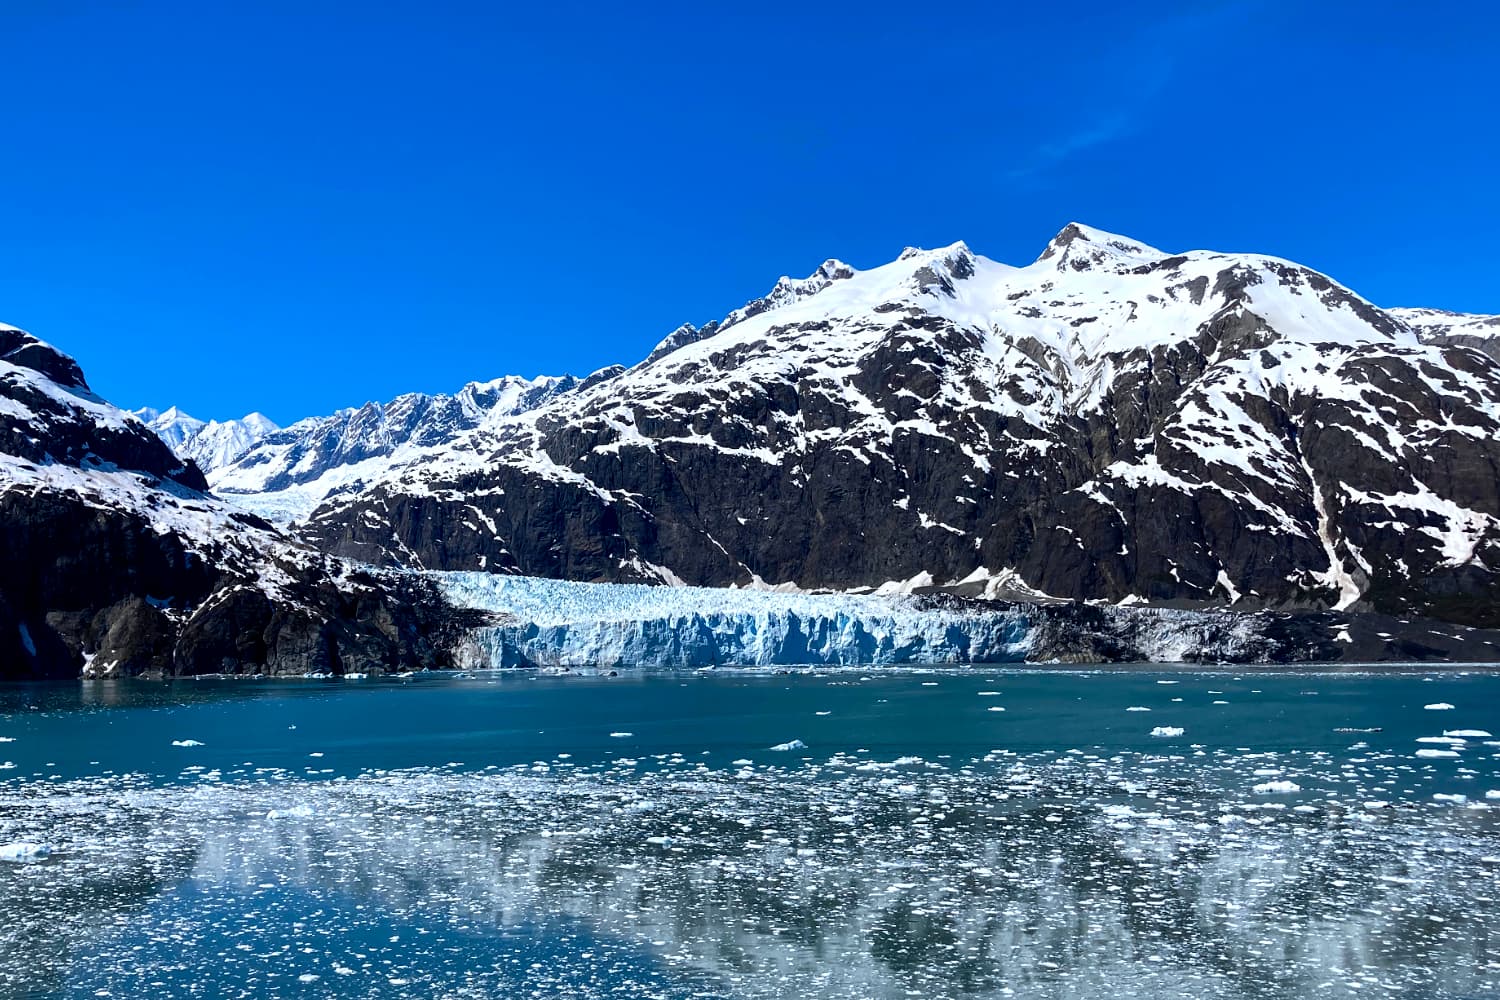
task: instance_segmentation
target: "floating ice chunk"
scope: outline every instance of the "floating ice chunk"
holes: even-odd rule
[[[205,744],[200,741],[192,739],[174,740],[171,745],[175,747],[181,747],[188,748],[204,746]]]
[[[987,711],[994,712],[1004,712],[1006,709],[1000,706],[990,706]]]
[[[1500,800],[1500,789],[1493,789],[1486,791],[1485,798],[1491,800]]]
[[[1467,802],[1467,796],[1462,794],[1455,794],[1435,793],[1432,797],[1435,801],[1450,802],[1456,804],[1463,804]]]
[[[1148,707],[1142,706],[1131,706],[1126,708],[1126,712],[1149,712],[1152,710]]]
[[[1421,737],[1416,739],[1416,742],[1430,744],[1442,744],[1457,747],[1461,747],[1465,746],[1467,741],[1464,739],[1444,734],[1446,735],[1439,737]]]
[[[16,741],[16,738],[12,737],[0,737],[0,743],[11,743]]]
[[[733,766],[741,767],[753,765],[753,760],[742,758],[731,762]]]
[[[314,815],[314,811],[311,806],[304,804],[299,804],[283,810],[271,810],[266,813],[266,818],[274,820],[284,818],[307,818]]]
[[[317,974],[307,973],[298,976],[298,981],[302,983],[312,983],[320,980],[321,976]]]
[[[1437,711],[1448,710],[1452,710],[1456,707],[1453,704],[1444,702],[1438,702],[1424,705],[1424,709]]]
[[[831,711],[816,711],[815,715],[820,717],[827,716],[831,715]]]
[[[800,749],[806,749],[807,745],[801,739],[792,739],[794,740],[772,746],[769,749],[773,751],[788,751]]]
[[[1184,735],[1185,729],[1181,727],[1160,726],[1153,728],[1150,735],[1154,737],[1179,737]]]
[[[1424,748],[1416,751],[1415,756],[1423,758],[1456,758],[1460,756],[1459,752],[1452,750],[1446,750],[1430,749]]]
[[[0,861],[18,862],[22,863],[42,860],[50,856],[53,850],[52,845],[30,842],[14,842],[6,844],[0,844]]]
[[[632,732],[627,732],[620,731],[616,732],[612,732],[608,735],[613,738],[628,738],[634,735]]]
[[[1456,730],[1443,730],[1443,737],[1468,738],[1475,738],[1482,739],[1489,738],[1493,735],[1488,731],[1476,729],[1460,729]]]
[[[1258,794],[1288,794],[1302,791],[1301,786],[1292,781],[1283,779],[1265,782],[1253,786],[1253,793]]]
[[[977,696],[982,697],[987,697],[998,696],[1002,693],[999,691],[986,690],[977,692]]]

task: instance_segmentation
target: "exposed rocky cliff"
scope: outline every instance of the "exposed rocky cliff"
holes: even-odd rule
[[[288,537],[253,515],[213,499],[197,466],[179,459],[146,426],[93,394],[74,359],[14,327],[0,327],[0,573],[0,678],[152,673],[377,671],[442,665],[455,630],[464,624],[423,580],[353,566]]]

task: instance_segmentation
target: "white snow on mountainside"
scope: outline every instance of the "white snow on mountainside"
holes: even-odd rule
[[[444,443],[491,418],[522,412],[580,384],[570,376],[529,379],[508,376],[485,382],[471,382],[453,395],[404,394],[385,404],[369,403],[324,417],[305,418],[283,429],[257,413],[236,421],[202,423],[171,409],[151,420],[152,410],[136,411],[181,457],[194,459],[206,475],[214,494],[271,520],[284,523],[302,519],[329,494],[357,487],[391,466]]]
[[[89,388],[72,358],[15,327],[0,323],[0,333],[23,345],[15,352],[0,355],[0,445],[10,439],[11,448],[0,448],[0,501],[21,496],[34,500],[54,496],[109,514],[132,517],[146,530],[203,559],[255,580],[265,593],[277,596],[292,579],[291,572],[325,559],[305,545],[266,528],[240,510],[171,479],[190,470],[147,465],[154,458],[142,444],[161,447],[140,425],[138,417],[108,403]],[[168,428],[190,426],[193,419],[173,412],[161,425]],[[171,605],[171,594],[162,593],[162,606]],[[170,466],[173,455],[161,452]]]
[[[205,473],[224,467],[241,457],[263,438],[279,429],[277,425],[262,414],[253,412],[240,419],[221,421],[214,420],[205,422],[184,413],[174,406],[165,411],[156,411],[148,406],[131,412],[144,422],[180,457],[193,460]]]
[[[675,443],[724,448],[713,430],[675,438],[642,436],[630,416],[633,408],[673,406],[686,387],[711,385],[727,391],[796,378],[842,394],[864,418],[858,427],[794,427],[800,445],[832,440],[861,458],[886,447],[903,428],[944,434],[919,414],[898,418],[861,396],[852,383],[861,362],[887,338],[891,327],[911,311],[943,319],[980,339],[976,364],[991,384],[1010,390],[976,402],[1042,430],[1057,419],[1099,407],[1126,354],[1187,339],[1231,300],[1278,331],[1278,350],[1292,367],[1270,376],[1301,392],[1320,393],[1331,387],[1323,376],[1326,348],[1375,343],[1417,347],[1416,336],[1366,301],[1317,274],[1276,258],[1199,251],[1173,257],[1133,241],[1074,224],[1034,264],[1016,268],[974,255],[963,242],[935,250],[908,249],[893,263],[861,272],[832,260],[822,269],[841,276],[835,280],[780,281],[761,308],[729,314],[711,338],[691,340],[638,366],[608,386],[532,412],[496,430],[526,436],[539,421],[565,414],[595,422],[607,412],[618,433],[605,448],[654,447]],[[480,437],[423,463],[393,469],[390,478],[417,488],[434,474],[449,475],[483,466],[492,457]],[[534,440],[506,458],[544,469],[553,463]],[[939,390],[958,404],[974,405],[968,386],[956,380]],[[1225,459],[1245,465],[1260,449],[1252,440]],[[783,457],[776,451],[747,449],[745,456],[774,464]],[[1203,410],[1223,409],[1222,392],[1201,400]],[[695,400],[700,421],[716,407],[712,400]],[[1224,372],[1230,380],[1259,379],[1260,372]],[[1204,414],[1233,420],[1234,412]]]
[[[302,520],[327,496],[345,500],[385,477],[414,485],[436,474],[454,474],[489,461],[482,437],[467,441],[466,431],[499,431],[507,417],[522,417],[516,429],[552,414],[583,414],[674,397],[682,386],[723,381],[726,386],[783,378],[806,361],[818,362],[813,375],[827,386],[846,385],[861,361],[889,332],[888,315],[913,308],[982,336],[982,365],[991,381],[1009,390],[988,401],[990,407],[1040,430],[1059,418],[1099,407],[1127,355],[1185,339],[1230,301],[1259,317],[1278,334],[1277,359],[1286,365],[1270,376],[1295,393],[1349,392],[1323,376],[1329,346],[1418,345],[1417,333],[1475,333],[1500,331],[1500,319],[1419,309],[1382,311],[1321,275],[1276,257],[1196,251],[1173,256],[1135,241],[1075,223],[1068,226],[1034,264],[1016,268],[976,255],[962,242],[932,251],[909,248],[890,264],[862,272],[832,258],[806,279],[781,278],[767,295],[700,329],[687,323],[662,341],[644,362],[607,387],[546,406],[579,384],[574,378],[506,379],[469,384],[452,397],[407,394],[389,402],[302,420],[280,432],[261,416],[206,425],[176,411],[137,411],[179,454],[197,460],[217,493],[276,520]],[[851,400],[867,417],[847,448],[865,456],[904,429],[942,432],[921,419],[894,420],[867,401]],[[1207,394],[1182,421],[1237,419],[1225,393],[1262,380],[1263,371],[1223,371],[1223,391]],[[1253,438],[1236,445],[1204,440],[1217,460],[1248,469],[1264,443]],[[1107,471],[1109,478],[1161,477],[1149,460]],[[802,428],[800,444],[850,436],[846,427]],[[643,442],[626,417],[616,415],[619,448]],[[655,441],[711,446],[713,434]],[[533,443],[526,463],[544,468],[552,463]],[[751,449],[746,456],[775,463],[779,454]],[[965,398],[967,386],[949,385],[947,395]]]
[[[1500,362],[1500,316],[1452,312],[1443,310],[1420,308],[1396,308],[1388,311],[1414,330],[1423,343],[1464,346],[1479,350]]]

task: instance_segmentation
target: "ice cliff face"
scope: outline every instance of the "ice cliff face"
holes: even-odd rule
[[[791,664],[870,665],[1023,661],[1029,648],[1028,616],[1016,611],[971,613],[921,608],[914,600],[633,585],[585,584],[477,573],[440,574],[444,591],[454,605],[499,613],[508,622],[472,631],[466,660],[470,666],[656,666],[674,668]]]
[[[871,666],[1045,662],[1278,662],[1305,660],[1493,659],[1500,651],[1500,634],[1470,629],[1432,627],[1361,615],[1287,615],[1050,604],[1013,604],[957,599],[945,596],[801,594],[757,590],[580,583],[479,573],[436,573],[427,575],[456,607],[489,615],[489,622],[471,629],[455,656],[467,667],[670,668],[785,666]]]

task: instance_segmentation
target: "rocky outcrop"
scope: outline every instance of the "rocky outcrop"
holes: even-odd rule
[[[427,582],[407,575],[369,572],[311,550],[258,518],[213,500],[196,465],[181,462],[150,430],[92,394],[74,360],[14,328],[0,328],[0,567],[0,679],[130,674],[373,672],[441,666],[466,619],[448,607]]]

